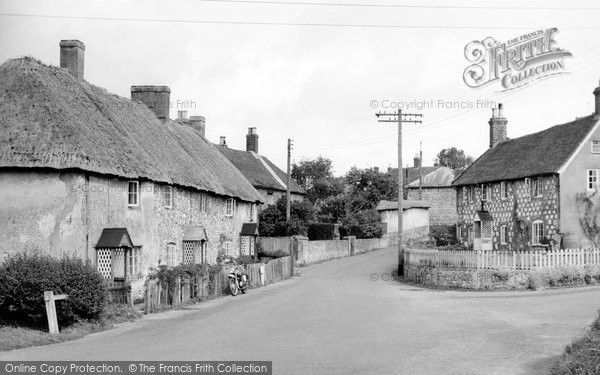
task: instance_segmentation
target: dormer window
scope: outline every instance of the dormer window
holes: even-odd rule
[[[139,206],[139,182],[137,181],[129,181],[128,186],[128,206],[131,207],[135,207]]]

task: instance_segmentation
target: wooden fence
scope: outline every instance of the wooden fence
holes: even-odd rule
[[[150,313],[162,307],[175,306],[180,306],[192,300],[199,300],[218,297],[224,295],[229,294],[228,283],[229,267],[217,273],[212,281],[208,276],[196,277],[180,277],[175,280],[175,285],[170,285],[165,282],[160,282],[158,279],[148,280],[146,284],[146,294],[145,298],[146,308],[146,313]],[[257,287],[290,278],[291,272],[290,265],[291,257],[286,257],[275,259],[267,263],[257,263],[244,266],[246,274],[248,275],[250,287]]]
[[[505,268],[517,270],[529,270],[562,266],[587,265],[593,265],[600,264],[600,248],[581,248],[576,249],[537,250],[527,251],[497,251],[491,250],[487,251],[447,250],[407,249],[404,253],[405,264],[412,265],[430,266],[440,268],[494,269]]]

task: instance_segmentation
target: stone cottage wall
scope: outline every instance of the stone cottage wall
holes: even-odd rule
[[[456,192],[455,188],[451,186],[446,186],[444,187],[424,187],[422,190],[422,200],[428,202],[431,206],[429,210],[429,225],[454,225],[457,221]],[[408,200],[419,200],[419,188],[407,188],[407,192]]]
[[[491,199],[485,203],[485,209],[489,211],[494,220],[493,227],[493,249],[516,250],[531,245],[531,229],[533,221],[542,220],[544,224],[544,235],[549,242],[555,233],[559,233],[559,183],[557,175],[540,177],[542,188],[542,194],[538,197],[532,197],[526,190],[525,179],[506,181],[506,188],[509,196],[505,199],[500,198],[500,182],[489,184],[491,191]],[[457,193],[458,223],[462,235],[460,241],[465,244],[467,240],[467,227],[472,226],[476,211],[481,208],[482,191],[481,186],[477,184],[474,188],[474,196],[471,203],[466,200],[465,187],[460,187]],[[504,224],[508,229],[507,245],[500,244],[500,228]]]
[[[239,255],[239,233],[244,222],[257,221],[256,211],[251,219],[251,203],[237,201],[234,216],[226,216],[226,198],[189,189],[173,187],[173,208],[168,208],[163,204],[161,189],[164,185],[146,181],[140,181],[139,207],[127,207],[128,180],[86,175],[79,173],[29,172],[4,172],[0,174],[0,193],[5,199],[0,215],[0,256],[25,250],[38,250],[56,256],[66,253],[96,262],[95,246],[104,228],[126,227],[135,246],[141,246],[139,282],[133,284],[139,288],[149,269],[165,263],[168,243],[175,244],[177,263],[182,262],[183,252],[182,239],[186,226],[204,226],[207,234],[207,260],[213,264],[219,251],[223,249],[225,242],[230,242],[230,254]],[[205,213],[200,210],[200,201],[204,193],[208,199]]]

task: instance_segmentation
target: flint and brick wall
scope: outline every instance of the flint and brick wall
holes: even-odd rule
[[[537,220],[542,220],[544,227],[544,237],[550,241],[555,233],[559,233],[559,181],[557,175],[538,177],[542,187],[541,196],[531,197],[523,179],[510,181],[506,181],[507,199],[500,199],[500,182],[489,184],[487,189],[491,189],[491,199],[485,203],[485,208],[493,216],[493,249],[516,250],[524,244],[530,246],[531,240],[532,223]],[[480,185],[473,185],[474,192],[472,202],[467,202],[466,195],[463,191],[467,187],[459,187],[457,196],[458,218],[458,224],[461,228],[460,243],[467,243],[467,228],[473,225],[476,211],[481,209],[482,190]],[[500,228],[504,224],[508,229],[507,245],[500,244]]]
[[[429,209],[429,225],[455,225],[457,220],[456,193],[456,189],[451,186],[445,186],[443,187],[423,187],[422,192],[422,200],[428,202],[431,206]],[[419,188],[407,188],[407,200],[419,200]]]
[[[476,269],[467,269],[437,268],[428,266],[406,265],[405,268],[404,279],[408,281],[415,282],[431,287],[440,288],[483,289],[525,289],[529,287],[529,283],[530,271],[511,271]]]

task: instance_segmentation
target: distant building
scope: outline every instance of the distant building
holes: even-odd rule
[[[0,135],[0,194],[3,198],[0,213],[0,253],[6,254],[26,250],[38,250],[51,255],[71,254],[91,261],[106,279],[117,282],[133,282],[135,290],[139,291],[150,267],[161,265],[173,266],[183,263],[214,263],[218,253],[237,256],[245,252],[240,246],[240,234],[243,224],[256,222],[258,205],[263,199],[244,176],[203,136],[204,122],[201,117],[181,118],[179,123],[169,119],[170,89],[165,86],[131,86],[131,100],[113,94],[84,80],[84,45],[80,41],[70,40],[60,42],[60,68],[49,66],[29,57],[9,60],[0,66],[0,120],[2,124]]]
[[[454,171],[449,168],[441,166],[421,166],[421,161],[418,155],[413,158],[413,166],[403,168],[403,176],[404,198],[408,200],[424,200],[430,204],[429,217],[429,225],[455,225],[457,220],[456,202],[456,189],[451,185],[454,178]],[[388,172],[397,178],[397,168],[389,168]],[[421,170],[423,178],[423,188],[419,189],[421,174]]]
[[[283,171],[279,168],[266,157],[258,154],[259,137],[255,127],[250,127],[246,136],[246,151],[232,149],[227,146],[225,137],[220,137],[220,141],[217,147],[219,151],[233,163],[261,195],[263,201],[268,205],[275,204],[277,200],[286,195],[287,183],[287,172]],[[302,201],[307,193],[291,178],[290,189],[291,201]]]
[[[403,202],[403,235],[405,240],[421,238],[429,236],[429,212],[430,206],[428,202],[422,201],[411,201],[407,200]],[[386,232],[389,237],[396,240],[391,242],[397,242],[398,230],[398,201],[384,201],[379,202],[376,208],[380,215],[382,220],[386,227]]]
[[[473,245],[475,249],[517,250],[531,248],[563,247],[567,248],[585,246],[591,244],[581,229],[577,200],[578,193],[589,196],[597,194],[600,171],[600,87],[594,90],[595,100],[595,113],[564,124],[554,126],[542,131],[513,139],[507,139],[507,119],[503,116],[501,104],[489,120],[490,132],[490,148],[456,179],[453,184],[458,190],[457,200],[458,220],[457,234],[461,242]]]

